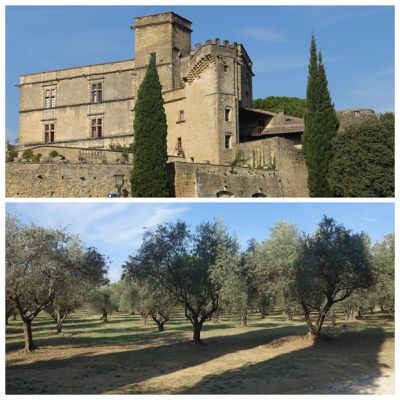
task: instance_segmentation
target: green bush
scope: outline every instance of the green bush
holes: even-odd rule
[[[9,154],[9,157],[13,158],[17,158],[18,156],[18,152],[14,150],[10,150],[12,151],[9,151],[8,156]]]
[[[333,195],[339,197],[394,197],[394,167],[395,121],[393,112],[381,115],[377,120],[366,121],[358,125],[351,125],[333,139],[333,156],[329,164],[328,179]]]
[[[55,150],[53,150],[49,152],[49,156],[52,158],[56,158],[55,157],[59,156],[59,153]]]
[[[32,159],[34,156],[33,150],[31,149],[28,149],[24,150],[24,151],[22,155],[22,159],[28,160],[32,160]]]

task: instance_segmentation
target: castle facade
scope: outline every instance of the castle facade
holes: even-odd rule
[[[20,121],[19,144],[23,149],[38,146],[70,147],[84,149],[107,149],[116,145],[127,146],[133,142],[134,107],[139,86],[142,81],[151,57],[155,59],[162,87],[168,126],[168,154],[173,159],[188,162],[223,165],[235,159],[239,147],[245,143],[276,137],[290,139],[294,145],[300,145],[300,136],[304,129],[302,120],[279,113],[274,113],[252,109],[252,62],[243,45],[217,39],[209,40],[202,44],[191,45],[192,22],[174,13],[171,12],[135,18],[135,59],[22,75],[20,79]]]

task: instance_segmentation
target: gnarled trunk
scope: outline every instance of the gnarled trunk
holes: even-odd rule
[[[62,323],[61,321],[57,321],[56,328],[56,333],[59,334],[62,332]]]
[[[164,325],[165,321],[158,321],[157,319],[156,324],[157,322],[158,331],[164,331]]]
[[[158,329],[159,332],[164,331],[164,324],[169,320],[169,316],[168,315],[164,315],[160,312],[152,314],[151,313],[151,318],[152,318],[154,322],[156,322]]]
[[[29,319],[25,319],[23,320],[23,324],[24,340],[25,344],[24,351],[29,352],[35,349],[36,347],[33,342],[32,331],[32,321]]]
[[[317,322],[314,325],[313,323],[310,316],[310,312],[308,308],[305,304],[301,304],[304,312],[304,316],[308,327],[308,332],[307,336],[312,340],[315,341],[315,339],[317,339],[321,332],[322,327],[326,316],[330,309],[332,305],[331,303],[327,303],[323,308],[324,309],[320,310],[319,309]]]
[[[201,331],[203,323],[201,322],[197,322],[197,321],[193,323],[193,343],[196,344],[201,344],[202,342],[200,336]]]

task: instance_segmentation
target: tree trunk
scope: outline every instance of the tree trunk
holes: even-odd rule
[[[202,327],[202,323],[196,322],[194,323],[193,324],[193,343],[196,344],[201,344],[202,342],[200,338],[200,335]]]
[[[158,331],[160,332],[164,331],[164,325],[165,321],[163,322],[156,320],[156,322],[158,327]]]
[[[334,310],[332,313],[332,325],[335,326],[336,326],[336,314]]]
[[[147,326],[148,315],[142,312],[141,315],[141,319],[144,325]]]
[[[242,325],[246,327],[247,327],[248,318],[247,311],[248,310],[246,310],[242,317]]]
[[[108,322],[108,317],[107,319],[108,314],[107,312],[103,310],[102,317],[100,319],[104,321],[102,322]]]
[[[25,346],[24,351],[29,352],[35,349],[36,347],[33,342],[32,333],[32,321],[28,319],[24,319],[26,320],[23,320],[23,326],[24,336]]]
[[[56,326],[56,333],[59,334],[62,332],[62,323],[61,321],[57,321]]]
[[[9,321],[8,320],[10,316],[10,314],[6,313],[6,317],[5,322],[6,325],[9,325]]]
[[[307,324],[308,328],[308,332],[307,337],[313,341],[315,340],[318,335],[317,329],[316,328],[313,324],[310,317],[310,313],[306,305],[302,304],[302,306],[304,313],[305,320]]]

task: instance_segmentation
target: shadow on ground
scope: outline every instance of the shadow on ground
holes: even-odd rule
[[[24,393],[92,394],[101,393],[127,385],[131,385],[145,380],[200,364],[228,353],[255,347],[287,335],[300,335],[305,333],[304,327],[287,327],[276,329],[263,329],[230,336],[220,336],[207,339],[204,345],[194,345],[189,341],[185,341],[153,347],[148,347],[143,349],[96,355],[79,355],[68,359],[44,361],[38,361],[25,365],[16,365],[8,366],[6,371],[7,385],[7,394]],[[178,340],[177,333],[170,332],[171,340]]]
[[[132,393],[139,392],[135,386],[147,380],[199,365],[227,354],[243,350],[255,348],[289,336],[300,336],[306,333],[305,326],[287,326],[283,327],[253,330],[240,334],[207,338],[203,346],[195,346],[189,341],[183,341],[183,332],[162,332],[166,344],[141,349],[102,354],[95,354],[88,352],[64,359],[34,362],[30,364],[8,366],[6,372],[6,394],[98,394],[128,386]],[[382,328],[373,328],[355,332],[345,332],[332,341],[319,343],[312,347],[277,356],[269,360],[206,378],[190,388],[181,389],[180,393],[202,394],[243,393],[280,393],[317,393],[317,386],[344,384],[348,381],[366,374],[379,375],[381,367],[378,360],[378,355],[383,342],[388,335]],[[134,337],[148,335],[147,340],[161,337],[158,332],[139,332],[134,334],[126,334],[130,342],[134,342]],[[57,345],[64,338],[44,339],[45,345]],[[74,337],[66,337],[66,342],[74,344]],[[346,393],[355,393],[351,388]],[[121,342],[126,342],[127,338],[122,338]]]
[[[346,333],[335,339],[327,341],[321,341],[310,347],[278,356],[266,361],[204,379],[193,387],[179,392],[183,394],[313,394],[323,393],[340,394],[358,394],[365,390],[373,390],[375,386],[375,379],[380,376],[381,367],[388,367],[379,363],[378,356],[385,338],[394,336],[386,333],[382,328],[371,328],[359,333]],[[362,385],[353,385],[355,378],[359,381]]]

